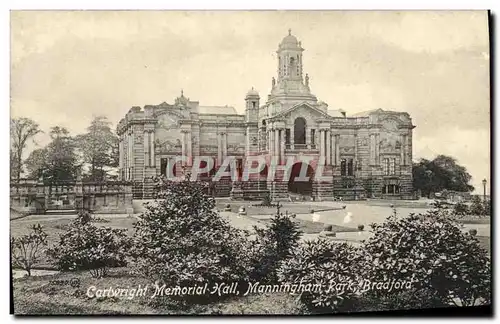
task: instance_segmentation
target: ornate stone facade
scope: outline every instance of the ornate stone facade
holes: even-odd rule
[[[314,180],[302,186],[280,181],[268,182],[265,174],[252,178],[249,182],[235,184],[225,180],[212,184],[219,196],[232,193],[234,197],[247,198],[261,196],[269,192],[275,198],[288,197],[288,191],[306,193],[320,199],[332,199],[339,196],[348,199],[379,198],[392,198],[411,199],[414,195],[412,185],[412,131],[414,127],[408,113],[377,109],[349,116],[342,110],[329,110],[327,104],[319,100],[312,94],[308,75],[303,73],[303,49],[300,42],[290,32],[278,46],[278,76],[271,81],[271,91],[265,103],[261,104],[259,93],[252,88],[245,97],[245,115],[239,115],[233,107],[223,106],[216,107],[200,106],[199,101],[192,101],[182,94],[172,104],[148,105],[143,108],[133,107],[119,123],[117,131],[120,137],[120,174],[122,180],[135,182],[137,196],[151,197],[151,177],[164,173],[166,166],[172,164],[176,156],[186,156],[190,159],[183,166],[189,170],[194,156],[212,156],[216,171],[226,156],[234,156],[241,166],[247,156],[264,156],[268,162],[271,157],[278,157],[282,164],[292,157],[311,157],[310,174],[318,171],[317,159],[324,159],[326,164],[322,171],[323,177],[321,181]],[[278,171],[277,178],[285,175]]]

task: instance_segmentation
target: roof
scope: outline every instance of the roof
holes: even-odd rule
[[[365,111],[352,114],[351,117],[368,117],[369,115],[378,111],[383,111],[382,109],[378,108],[376,109],[374,109]]]
[[[200,114],[206,114],[225,115],[237,115],[237,113],[234,107],[228,106],[199,106],[198,109]]]
[[[327,110],[328,115],[330,115],[332,117],[344,117],[343,113],[342,115],[342,110]]]

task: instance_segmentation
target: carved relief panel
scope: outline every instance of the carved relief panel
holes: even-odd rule
[[[388,117],[381,120],[382,129],[381,129],[379,142],[381,154],[388,153],[397,153],[401,148],[401,132],[398,127],[401,122],[400,118],[394,117]]]
[[[158,116],[155,131],[155,146],[162,152],[166,152],[177,151],[181,149],[182,141],[182,134],[178,124],[179,117],[174,114],[167,113],[162,115]]]

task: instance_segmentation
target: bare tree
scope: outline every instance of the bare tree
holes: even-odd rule
[[[11,158],[12,166],[11,164],[11,169],[14,169],[14,174],[17,182],[19,182],[21,172],[22,168],[22,155],[27,144],[28,140],[32,139],[38,134],[42,132],[36,122],[29,118],[20,117],[22,118],[17,118],[11,119],[11,154],[13,154],[13,158]]]

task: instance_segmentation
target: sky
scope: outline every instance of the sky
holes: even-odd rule
[[[272,77],[277,75],[276,50],[281,39],[288,34],[288,28],[302,42],[304,70],[309,75],[311,91],[331,109],[343,109],[349,114],[377,108],[409,112],[416,127],[413,134],[413,156],[415,161],[421,158],[433,159],[438,153],[452,156],[468,169],[477,192],[482,193],[482,178],[490,179],[490,135],[489,40],[487,11],[239,11],[12,11],[11,16],[11,116],[33,118],[46,133],[35,138],[39,146],[48,142],[48,130],[55,125],[67,127],[73,135],[83,132],[95,115],[106,115],[115,126],[131,107],[165,102],[173,103],[183,88],[185,96],[204,105],[230,105],[243,114],[245,93],[253,87],[260,92],[262,104],[270,90]]]

